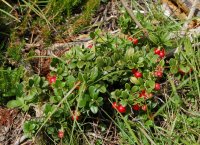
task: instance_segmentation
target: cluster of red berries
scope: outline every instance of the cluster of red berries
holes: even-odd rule
[[[136,38],[129,37],[128,40],[130,41],[135,45],[139,44],[138,43],[138,39]]]
[[[112,104],[112,108],[116,109],[118,112],[122,113],[126,113],[126,107],[121,105],[122,104],[117,104],[117,102],[113,102]],[[144,111],[148,110],[147,109],[147,105],[146,104],[141,106],[137,104],[136,104],[132,106],[133,110],[138,111],[141,109]]]
[[[147,99],[152,98],[153,94],[152,96],[152,93],[147,93],[146,90],[142,90],[139,95],[140,99],[141,98]]]
[[[136,69],[133,68],[132,71],[133,75],[137,78],[141,78],[143,76],[141,72]],[[158,70],[154,72],[154,75],[157,77],[161,78],[163,74],[162,71]],[[160,84],[159,83],[155,83],[155,88],[154,89],[158,91],[159,89],[160,91]],[[144,96],[144,93],[140,93],[143,94]]]
[[[141,109],[144,111],[148,110],[147,109],[147,105],[146,104],[142,106],[138,105],[140,104],[136,104],[132,106],[133,110],[138,111]]]
[[[165,56],[165,49],[163,49],[155,48],[154,50],[154,54],[156,54],[160,56],[160,58],[164,58]]]
[[[80,113],[77,111],[72,111],[72,118],[71,118],[74,122],[74,120],[78,121],[79,119]]]
[[[117,111],[121,113],[125,113],[126,111],[126,107],[121,105],[122,104],[117,104],[117,102],[113,102],[112,104],[112,108],[116,109]]]
[[[142,90],[139,95],[140,98],[148,99],[152,97],[153,96],[152,93],[147,93],[146,90]],[[148,110],[147,109],[147,105],[143,105],[141,106],[138,104],[136,104],[132,106],[133,110],[138,111],[141,109],[144,111]],[[132,70],[132,74],[136,77],[134,78],[142,78],[143,74],[139,71],[137,69],[133,68]],[[162,71],[162,69],[161,68],[157,68],[159,69],[155,71],[154,74],[155,77],[161,78],[163,74]],[[161,89],[161,87],[159,83],[155,83],[154,89],[157,91]],[[161,52],[161,56],[159,57],[163,57],[163,52],[165,51]],[[114,105],[117,103],[115,102],[112,104]]]

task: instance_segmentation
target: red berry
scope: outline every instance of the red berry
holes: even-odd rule
[[[144,105],[141,107],[143,111],[146,111],[147,109],[147,105]]]
[[[140,99],[142,97],[146,98],[147,97],[146,92],[147,91],[143,90],[142,91],[139,95]]]
[[[79,120],[80,112],[78,111],[74,111],[76,110],[72,111],[72,118],[73,122],[75,119],[76,121]]]
[[[160,71],[156,71],[155,74],[156,77],[162,77],[163,73]]]
[[[117,110],[121,113],[125,113],[126,111],[126,107],[125,107],[121,105],[120,104],[117,108]]]
[[[133,38],[132,37],[128,37],[129,42],[130,41],[133,41]]]
[[[142,90],[141,93],[144,94],[146,93],[146,90]]]
[[[145,94],[140,94],[139,97],[142,98],[147,99],[147,95]]]
[[[153,94],[152,93],[148,93],[144,90],[143,89],[139,95],[140,98],[144,97],[142,98],[147,99],[148,99],[152,98]]]
[[[79,116],[77,115],[73,115],[72,118],[73,122],[74,120],[78,121],[79,120]]]
[[[133,110],[137,111],[140,110],[140,106],[137,104],[136,104],[132,106]]]
[[[148,99],[153,97],[153,95],[154,94],[150,93],[146,95],[148,96],[146,98]]]
[[[160,49],[156,48],[154,50],[154,54],[155,54],[159,55],[160,53]]]
[[[136,71],[137,73],[137,69],[133,68],[132,71],[133,75]]]
[[[133,44],[137,45],[138,43],[138,39],[137,38],[133,38],[132,43],[133,41]]]
[[[64,132],[60,130],[58,132],[58,137],[62,139],[64,136]]]
[[[57,78],[56,76],[50,76],[48,80],[50,84],[55,83]]]
[[[90,49],[93,47],[93,44],[91,44],[86,47]]]
[[[117,102],[113,102],[112,104],[112,108],[117,109],[118,107],[118,106]]]
[[[159,54],[160,58],[166,57],[165,56],[165,51],[166,50],[162,49]]]
[[[134,74],[135,77],[137,78],[141,78],[142,77],[142,73],[141,73],[138,71],[137,70]]]
[[[153,89],[157,90],[160,90],[160,84],[159,83],[155,83],[155,88]]]

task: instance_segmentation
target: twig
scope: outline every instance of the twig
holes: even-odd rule
[[[23,136],[19,138],[15,141],[14,145],[19,145],[23,142],[29,138],[25,135],[23,135]]]
[[[185,23],[184,24],[182,28],[181,35],[185,35],[186,31],[188,27],[189,20],[193,17],[198,3],[199,3],[199,0],[195,0],[192,5],[191,9],[189,13]]]
[[[125,1],[124,0],[120,0],[122,4],[132,19],[140,29],[144,32],[145,36],[148,36],[148,32],[147,31],[141,24],[137,19],[130,8],[129,9]]]

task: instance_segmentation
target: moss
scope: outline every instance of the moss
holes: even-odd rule
[[[70,28],[69,32],[72,33],[76,33],[78,32],[87,25],[89,24],[91,18],[93,13],[97,8],[100,4],[100,0],[88,0],[84,8],[84,10],[80,17],[74,22],[72,27]]]

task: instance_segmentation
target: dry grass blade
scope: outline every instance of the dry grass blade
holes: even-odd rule
[[[20,20],[11,14],[1,9],[0,8],[0,12],[1,12],[14,19],[19,22],[20,22]]]

